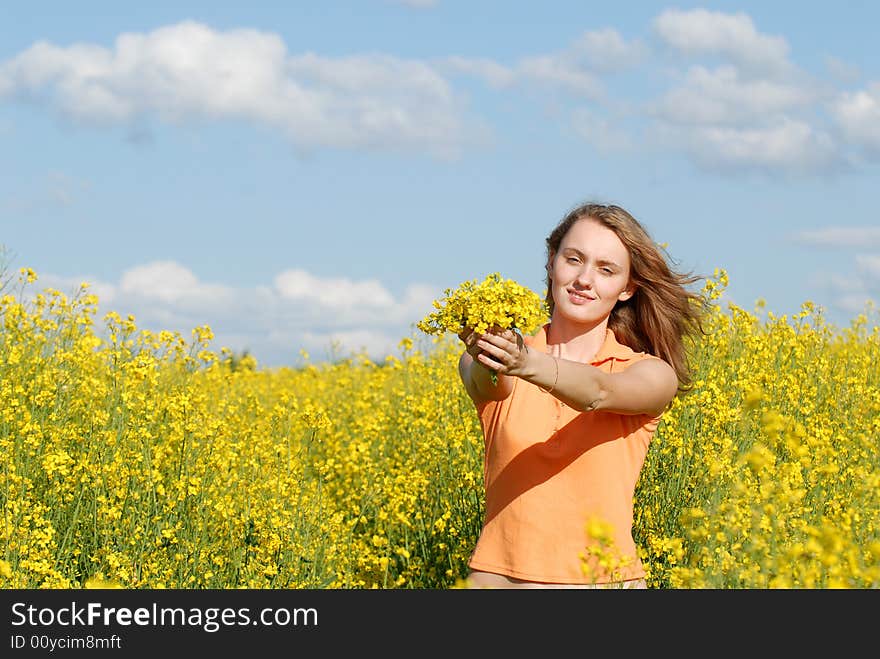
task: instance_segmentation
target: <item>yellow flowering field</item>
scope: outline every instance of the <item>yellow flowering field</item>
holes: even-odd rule
[[[210,327],[196,327],[190,336],[139,329],[135,320],[112,313],[97,319],[97,298],[85,286],[73,297],[51,289],[38,290],[36,272],[24,269],[0,289],[0,588],[68,588],[117,586],[124,588],[452,588],[460,585],[483,518],[481,435],[477,417],[456,373],[460,342],[450,335],[402,337],[400,354],[377,362],[357,353],[331,362],[272,368],[214,346]],[[727,277],[721,270],[703,288],[711,310],[704,337],[690,345],[697,367],[695,389],[675,402],[659,426],[636,492],[636,536],[654,588],[880,587],[880,329],[864,314],[846,328],[830,327],[809,303],[794,317],[777,316],[759,306],[753,312],[720,302]]]

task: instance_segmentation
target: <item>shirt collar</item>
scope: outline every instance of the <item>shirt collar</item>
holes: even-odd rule
[[[606,328],[606,334],[605,339],[597,354],[590,363],[595,366],[612,359],[620,361],[627,361],[631,359],[635,353],[632,349],[625,345],[618,342],[614,333],[610,328]],[[550,323],[546,323],[535,335],[533,341],[533,346],[537,349],[546,350],[547,346],[547,334]]]

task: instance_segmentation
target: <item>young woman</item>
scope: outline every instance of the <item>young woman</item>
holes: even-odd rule
[[[533,336],[523,337],[510,330],[477,334],[466,328],[458,336],[466,346],[459,363],[460,377],[478,412],[485,441],[485,516],[483,528],[469,563],[471,587],[646,587],[644,569],[638,558],[632,534],[634,490],[654,432],[666,407],[690,382],[684,343],[685,335],[700,328],[701,297],[685,288],[699,277],[674,272],[643,226],[620,206],[587,203],[570,211],[547,237],[547,300],[551,313],[549,322]],[[611,530],[610,536],[590,537],[587,524]]]

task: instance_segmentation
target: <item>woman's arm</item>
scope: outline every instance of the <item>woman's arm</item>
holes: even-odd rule
[[[573,408],[586,411],[605,410],[625,414],[648,414],[657,417],[666,407],[678,391],[678,380],[674,369],[666,362],[658,358],[645,359],[635,363],[622,372],[609,374],[591,365],[558,358],[533,350],[528,350],[513,332],[488,333],[481,336],[473,345],[478,352],[472,359],[486,368],[476,370],[492,368],[498,371],[499,386],[504,376],[517,376],[540,387]]]
[[[512,376],[497,374],[497,384],[492,383],[490,371],[480,363],[476,362],[468,352],[464,352],[461,356],[459,362],[459,373],[468,393],[476,405],[492,400],[501,400],[507,397],[512,391]]]
[[[459,360],[459,373],[466,390],[476,405],[492,400],[502,400],[511,394],[513,384],[512,375],[504,375],[496,372],[496,382],[493,383],[490,368],[476,358],[482,351],[477,345],[480,335],[467,328],[458,334],[466,348]]]

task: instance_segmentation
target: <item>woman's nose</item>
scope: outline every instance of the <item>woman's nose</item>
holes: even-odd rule
[[[581,269],[576,278],[576,284],[583,288],[591,288],[593,280],[591,272],[587,266]]]

